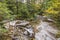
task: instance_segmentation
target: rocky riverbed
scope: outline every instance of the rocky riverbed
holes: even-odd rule
[[[56,38],[56,33],[59,31],[56,29],[53,26],[50,25],[50,23],[51,21],[49,20],[47,21],[46,20],[44,21],[44,19],[41,19],[41,17],[39,17],[40,21],[38,22],[38,24],[34,24],[28,21],[25,21],[25,20],[14,20],[14,21],[9,21],[9,22],[7,22],[4,24],[4,26],[8,30],[8,32],[6,32],[6,34],[4,36],[6,36],[4,38],[6,39],[3,39],[3,40],[60,40],[59,38]],[[48,21],[49,21],[49,22]],[[32,25],[31,25],[32,24]],[[3,37],[2,37],[3,38]],[[6,37],[6,38],[5,38]],[[1,39],[2,40],[2,39]]]
[[[33,28],[28,21],[24,21],[23,19],[23,21],[19,20],[15,20],[15,21],[8,22],[4,24],[6,29],[8,30],[8,33],[12,39],[13,40],[30,40],[34,38],[34,35]]]

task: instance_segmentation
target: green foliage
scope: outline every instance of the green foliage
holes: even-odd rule
[[[37,15],[39,11],[38,10],[40,9],[40,5],[38,4],[34,4],[34,1],[30,1],[32,2],[27,4],[23,3],[19,2],[21,1],[17,2],[16,0],[12,0],[11,2],[11,0],[7,0],[7,2],[9,10],[13,11],[9,14],[11,14],[13,18],[11,19],[24,19],[29,20],[27,19],[31,20],[29,19],[34,19],[36,15]]]
[[[4,33],[8,31],[4,28],[0,27],[0,33]]]
[[[0,2],[0,21],[2,21],[4,19],[8,19],[10,14],[8,13],[10,12],[7,7],[7,4],[4,2]]]
[[[0,33],[4,33],[7,32],[7,31],[4,26],[3,24],[5,24],[0,22]]]
[[[47,14],[44,14],[44,15],[49,17],[50,18],[54,20],[57,26],[57,28],[59,28],[60,30],[60,1],[58,0],[52,0],[48,1],[46,5],[48,5],[46,7],[48,8],[43,11]]]

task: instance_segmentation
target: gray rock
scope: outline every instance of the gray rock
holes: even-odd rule
[[[54,22],[54,20],[50,19],[46,19],[49,20],[47,21]]]
[[[57,38],[57,40],[60,40],[60,38]]]
[[[16,26],[20,25],[18,26],[24,26],[30,23],[28,22],[22,22],[24,23],[16,24]]]

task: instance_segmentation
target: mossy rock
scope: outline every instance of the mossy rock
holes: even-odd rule
[[[60,38],[60,30],[56,35],[57,38]]]
[[[0,32],[0,40],[12,40],[12,39],[9,35],[1,34]]]

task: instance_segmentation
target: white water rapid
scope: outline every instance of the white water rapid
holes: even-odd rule
[[[50,26],[48,22],[45,22],[41,21],[39,25],[37,27],[38,32],[36,33],[35,34],[35,40],[57,40],[55,37],[55,35],[57,31],[56,29],[55,29],[51,26]]]

